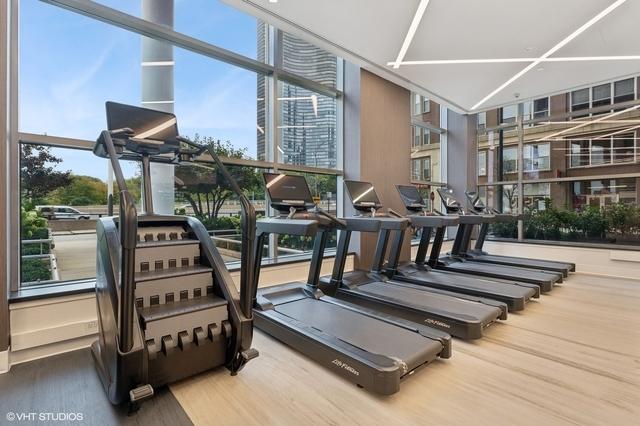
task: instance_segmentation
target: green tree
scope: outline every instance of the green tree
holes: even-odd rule
[[[28,202],[34,204],[43,199],[51,192],[58,188],[69,185],[71,178],[71,172],[67,171],[63,172],[55,170],[55,166],[61,163],[62,159],[56,157],[50,152],[51,148],[46,146],[26,144],[21,144],[21,160],[20,169],[22,198]]]
[[[83,205],[102,205],[106,203],[107,197],[107,186],[105,182],[97,178],[89,176],[80,176],[72,175],[70,181],[69,185],[54,190],[48,197],[49,201],[53,204],[59,204],[76,206]]]
[[[219,213],[225,202],[234,196],[229,184],[213,164],[209,168],[192,164],[177,165],[175,170],[176,184],[176,189],[180,194],[191,206],[196,216],[201,219],[210,220],[218,218]],[[197,133],[192,141],[205,146],[213,147],[217,155],[221,157],[242,159],[246,157],[246,150],[236,148],[228,141],[222,141],[209,137],[200,137]],[[254,168],[243,166],[231,166],[227,169],[247,195],[254,191],[261,186],[258,174]]]

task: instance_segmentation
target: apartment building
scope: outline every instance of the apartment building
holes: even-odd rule
[[[639,171],[640,154],[637,140],[640,133],[640,112],[633,107],[638,104],[638,77],[628,77],[524,102],[521,107],[523,123],[523,150],[522,154],[524,207],[544,208],[544,199],[551,199],[554,205],[577,209],[587,205],[603,207],[616,202],[636,204],[640,196],[640,178],[630,176]],[[502,193],[502,197],[496,195],[495,204],[505,210],[513,209],[518,200],[516,186],[491,184],[518,180],[519,165],[518,146],[518,105],[514,104],[478,114],[478,180],[482,194]]]

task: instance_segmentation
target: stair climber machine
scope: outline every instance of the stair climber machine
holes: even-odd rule
[[[92,346],[92,352],[98,372],[109,399],[114,404],[128,403],[130,410],[135,411],[141,402],[153,396],[154,388],[224,365],[234,375],[250,360],[259,355],[251,346],[252,338],[253,250],[255,230],[255,211],[214,151],[200,146],[178,135],[176,116],[172,114],[107,101],[106,105],[108,129],[100,134],[94,149],[95,155],[110,159],[119,191],[120,215],[113,217],[102,217],[97,224],[97,272],[96,285],[99,338]],[[223,260],[202,223],[191,217],[154,214],[150,174],[150,162],[173,164],[193,161],[206,151],[211,156],[217,169],[239,198],[242,208],[242,260],[240,293],[236,288]],[[121,170],[119,159],[142,161],[144,215],[138,215]]]
[[[506,320],[508,308],[504,303],[486,298],[433,288],[389,278],[384,272],[385,268],[395,270],[400,258],[400,254],[409,220],[404,218],[378,211],[382,206],[371,184],[357,181],[344,181],[345,187],[354,207],[359,214],[342,219],[347,225],[340,233],[332,276],[321,278],[321,288],[325,293],[341,300],[421,324],[427,325],[463,339],[476,339],[482,337],[484,329],[499,319]],[[377,242],[371,270],[358,269],[348,272],[344,272],[352,232],[377,233]],[[389,250],[388,262],[385,266],[385,255],[387,251],[391,234],[393,234],[393,242]]]
[[[451,356],[450,335],[435,329],[353,304],[324,294],[318,284],[326,244],[330,233],[337,229],[346,229],[348,224],[316,207],[304,177],[281,174],[265,173],[264,177],[271,206],[278,212],[277,216],[258,220],[254,262],[254,280],[258,281],[264,244],[269,234],[285,234],[315,238],[307,282],[291,283],[262,288],[255,293],[254,316],[258,328],[355,384],[377,394],[389,395],[398,391],[401,380],[438,357],[447,358]]]
[[[426,213],[426,204],[415,185],[395,185],[408,213],[405,217],[410,220],[413,227],[421,231],[419,244],[414,262],[399,264],[397,268],[388,268],[384,271],[391,279],[477,296],[485,297],[503,302],[508,306],[509,311],[519,311],[524,309],[527,302],[532,298],[540,298],[540,289],[538,285],[510,280],[492,279],[433,269],[427,264],[426,259],[431,238],[435,228],[438,241],[438,235],[443,235],[448,226],[456,226],[459,222],[459,215],[431,215]],[[362,183],[363,187],[370,185]]]
[[[462,253],[468,260],[480,262],[511,266],[518,266],[552,272],[560,273],[566,278],[570,272],[575,272],[575,264],[567,262],[543,260],[509,256],[491,255],[483,250],[483,246],[489,230],[489,223],[482,223],[473,249],[470,248],[470,241],[463,241],[461,247]],[[466,198],[473,212],[479,214],[489,214],[495,216],[495,222],[510,222],[517,221],[520,217],[517,215],[501,213],[494,209],[488,208],[481,200],[477,192],[465,191]]]
[[[467,212],[462,205],[456,198],[452,188],[438,188],[437,191],[444,204],[447,214],[459,215],[459,223],[452,249],[450,253],[440,256],[444,233],[437,233],[433,245],[429,261],[429,266],[439,269],[485,277],[507,279],[530,283],[538,285],[542,293],[550,292],[556,282],[562,282],[563,274],[559,273],[520,267],[493,264],[470,261],[465,254],[466,248],[469,244],[473,230],[476,225],[489,224],[495,222],[495,215],[489,214],[478,214],[474,212]]]

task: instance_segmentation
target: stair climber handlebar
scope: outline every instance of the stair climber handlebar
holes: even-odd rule
[[[120,203],[119,230],[121,249],[120,287],[121,289],[119,325],[119,349],[123,352],[129,352],[133,345],[133,328],[135,297],[135,283],[134,279],[135,269],[135,249],[137,241],[137,213],[134,200],[127,188],[123,173],[118,160],[118,155],[111,134],[121,136],[123,132],[106,130],[101,133],[99,140],[104,146],[110,160],[120,195]]]

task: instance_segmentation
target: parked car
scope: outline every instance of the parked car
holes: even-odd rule
[[[80,220],[86,220],[90,219],[90,215],[88,213],[84,213],[74,208],[67,206],[36,206],[36,210],[40,212],[42,216],[49,220],[59,220],[63,219]]]

